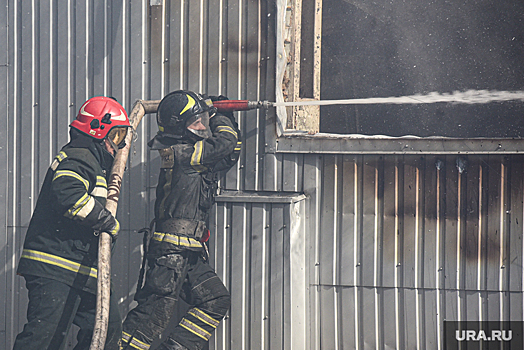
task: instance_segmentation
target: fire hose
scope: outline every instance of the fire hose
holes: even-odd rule
[[[100,350],[104,348],[107,334],[109,311],[110,287],[111,265],[111,245],[112,239],[109,233],[103,232],[99,235],[98,260],[97,289],[95,324],[91,343],[90,350]],[[118,151],[115,157],[108,184],[108,193],[105,207],[114,215],[116,215],[117,208],[123,176],[133,137],[134,132],[145,114],[156,112],[159,101],[149,101],[137,100],[135,103],[129,118],[133,131],[128,133],[125,140],[126,146]]]

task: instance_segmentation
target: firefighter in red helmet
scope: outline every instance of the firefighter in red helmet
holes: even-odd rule
[[[72,322],[80,327],[75,350],[89,349],[95,321],[97,280],[98,238],[100,232],[108,232],[116,239],[120,226],[117,220],[105,207],[107,196],[107,181],[117,149],[123,147],[130,125],[125,109],[114,99],[109,97],[93,97],[83,104],[76,118],[70,125],[70,142],[64,146],[52,162],[46,174],[36,206],[28,228],[17,272],[25,278],[29,299],[26,325],[15,341],[14,350],[27,350],[62,349]],[[118,350],[121,336],[121,320],[116,299],[111,295],[109,323],[105,350]]]

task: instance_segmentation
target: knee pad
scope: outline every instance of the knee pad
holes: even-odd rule
[[[196,286],[193,292],[197,296],[196,300],[199,300],[198,307],[210,314],[214,314],[216,317],[223,318],[229,310],[231,303],[231,299],[230,294],[217,275]]]

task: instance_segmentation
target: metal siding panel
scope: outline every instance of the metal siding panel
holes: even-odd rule
[[[495,291],[499,289],[499,285],[501,253],[500,239],[501,235],[500,229],[501,225],[500,220],[502,191],[501,190],[501,183],[502,179],[500,158],[495,156],[488,158],[488,186],[489,190],[488,197],[488,210],[487,217],[488,221],[487,232],[487,254],[485,258],[487,266],[486,287],[488,291]]]
[[[307,263],[309,275],[310,286],[309,290],[310,310],[310,319],[308,332],[310,341],[310,348],[318,350],[320,346],[320,336],[319,332],[320,326],[319,277],[319,254],[318,243],[321,237],[320,224],[320,214],[319,210],[321,194],[320,177],[322,157],[306,155],[304,162],[304,192],[308,197],[306,203],[306,209],[304,226],[310,249],[309,256]]]
[[[149,89],[148,91],[149,73],[147,69],[147,54],[148,50],[147,39],[149,34],[148,27],[144,22],[148,17],[148,7],[147,2],[132,2],[129,8],[129,27],[130,31],[129,52],[130,90],[129,88],[130,103],[127,109],[129,110],[136,99],[150,99]],[[139,129],[139,136],[146,137],[141,126]],[[145,123],[142,120],[142,125]],[[155,128],[155,134],[157,129]]]
[[[72,81],[74,84],[73,92],[75,97],[71,100],[74,105],[70,108],[73,110],[70,114],[76,115],[76,114],[85,100],[89,98],[90,94],[88,79],[89,50],[90,34],[89,29],[91,25],[91,20],[87,13],[87,1],[82,1],[73,2],[72,17],[70,24],[72,27],[71,31],[74,42],[74,52],[71,53],[74,57],[73,63]]]
[[[186,48],[183,44],[182,39],[182,27],[183,29],[182,17],[184,13],[183,8],[185,2],[169,1],[165,1],[164,5],[166,8],[166,19],[168,27],[164,28],[166,39],[164,44],[167,46],[165,52],[165,59],[168,59],[168,63],[166,69],[165,68],[166,79],[164,91],[161,91],[162,95],[158,98],[162,98],[167,92],[185,88],[182,81],[183,77],[183,71],[184,57]]]
[[[362,250],[360,264],[360,268],[362,276],[362,280],[361,284],[366,287],[375,286],[375,283],[378,279],[375,261],[378,251],[378,219],[377,214],[378,188],[377,157],[364,157],[362,176],[360,180],[363,185],[362,190],[361,213],[362,211]]]
[[[438,344],[438,336],[439,338],[438,329],[439,329],[437,323],[441,321],[437,318],[438,310],[436,301],[438,293],[434,290],[424,290],[423,303],[423,314],[421,320],[423,322],[423,326],[421,330],[424,334],[423,338],[422,336],[421,347],[423,349],[439,349]]]
[[[161,90],[163,85],[164,60],[163,53],[163,47],[164,43],[163,38],[165,28],[163,25],[163,6],[149,6],[149,15],[151,19],[150,25],[149,48],[147,69],[149,69],[150,76],[148,82],[148,88],[151,99],[156,100],[160,99],[164,96],[164,92]]]
[[[488,320],[500,320],[502,316],[500,310],[501,312],[501,293],[492,291],[488,291],[487,293],[486,304],[487,312],[489,316],[490,317],[486,319]]]
[[[244,4],[244,21],[243,26],[245,41],[243,44],[245,49],[242,65],[242,75],[244,78],[242,89],[242,94],[243,98],[256,101],[260,99],[260,71],[259,67],[260,57],[260,32],[259,27],[260,23],[259,19],[261,15],[259,12],[260,1],[246,1]],[[240,187],[247,190],[253,190],[258,189],[258,168],[259,148],[260,144],[259,119],[263,111],[256,110],[254,111],[239,113],[242,117],[242,132],[245,137],[245,148],[251,150],[250,154],[245,152],[241,155],[241,161],[243,166],[241,174],[245,183]]]
[[[297,190],[296,188],[298,171],[297,166],[298,168],[298,155],[292,154],[288,155],[286,154],[282,156],[282,190],[285,191],[296,192]]]
[[[70,47],[69,34],[69,24],[67,20],[60,20],[68,18],[69,14],[69,10],[68,6],[62,6],[57,2],[53,2],[50,10],[51,22],[51,39],[50,45],[51,51],[51,66],[52,74],[50,83],[51,87],[50,91],[52,94],[51,105],[53,108],[51,116],[61,116],[57,122],[60,122],[61,128],[65,133],[64,144],[69,140],[68,135],[68,128],[65,127],[71,122],[67,119],[71,114],[69,104],[70,89],[73,88],[68,82],[72,73],[68,69],[70,57],[68,55]],[[68,48],[62,52],[63,48]],[[51,157],[55,157],[54,153]],[[57,146],[62,148],[62,145]]]
[[[321,234],[320,229],[320,214],[318,210],[320,203],[321,196],[320,193],[321,188],[320,183],[321,157],[313,156],[306,156],[304,163],[304,192],[308,197],[307,203],[308,205],[307,211],[305,215],[307,227],[306,233],[309,237],[311,246],[314,247],[314,251],[310,255],[309,265],[315,267],[310,270],[310,281],[314,281],[313,283],[318,284],[318,243]]]
[[[0,67],[0,81],[7,83],[0,85],[0,110],[5,112],[0,115],[0,172],[3,180],[0,186],[0,204],[4,209],[0,211],[0,229],[2,233],[0,235],[0,266],[8,267],[8,262],[11,258],[7,248],[8,238],[9,233],[7,223],[8,220],[7,215],[9,205],[8,198],[9,175],[8,160],[8,153],[9,147],[7,131],[9,114],[8,105],[8,88],[7,81],[8,71],[7,67]],[[3,300],[0,303],[0,315],[7,315],[8,306],[6,297],[8,293],[10,285],[6,273],[0,274],[0,298]],[[10,345],[7,344],[6,333],[7,328],[6,317],[0,317],[0,346],[7,349]],[[3,14],[0,14],[0,26],[7,21]]]
[[[224,31],[225,29],[224,39],[228,42],[224,43],[226,51],[224,52],[226,61],[224,72],[227,75],[223,78],[225,89],[221,92],[231,99],[243,99],[245,95],[243,88],[245,79],[242,75],[246,43],[246,38],[244,30],[244,4],[242,0],[235,2],[228,2],[224,9]],[[224,178],[224,182],[223,186],[228,189],[243,189],[244,181],[240,178],[244,175],[241,170],[244,165],[242,158],[234,167],[229,170]],[[237,113],[237,119],[240,129],[243,130],[243,113]]]
[[[0,50],[0,70],[7,72],[8,67],[10,50],[9,49],[9,42],[10,38],[9,37],[10,33],[8,23],[9,25],[9,16],[12,12],[6,9],[5,11],[0,11],[0,37],[2,38],[0,42],[0,47],[5,49]],[[3,89],[8,86],[1,86],[0,91],[4,92]],[[1,82],[7,82],[7,79],[2,79]],[[7,3],[6,1],[6,7],[9,8]],[[2,78],[4,78],[3,75],[2,73]]]
[[[379,331],[376,327],[377,323],[376,315],[375,311],[378,306],[376,303],[376,292],[377,292],[375,288],[363,287],[361,290],[362,299],[361,300],[362,306],[361,327],[361,331],[363,335],[363,342],[359,344],[361,348],[374,349],[380,349],[380,344],[378,347],[380,337],[377,337]]]
[[[480,320],[479,309],[480,294],[475,291],[464,291],[462,294],[463,299],[464,306],[465,304],[464,313],[462,319],[465,320]]]
[[[361,325],[361,319],[362,313],[360,309],[358,313],[355,310],[360,307],[357,301],[357,295],[360,293],[358,289],[354,287],[348,288],[340,288],[339,293],[339,299],[340,301],[339,306],[340,314],[337,331],[339,336],[338,343],[341,349],[356,349],[358,344],[362,344],[362,339],[363,333]],[[334,347],[321,347],[321,349],[327,348],[328,349],[334,349]],[[321,341],[325,336],[323,332],[320,337]],[[323,327],[328,328],[330,324],[327,324]],[[326,317],[324,320],[328,320]]]
[[[418,339],[419,341],[419,334],[418,313],[419,311],[416,306],[418,306],[413,302],[417,297],[418,290],[405,288],[401,290],[403,295],[404,319],[402,324],[404,335],[404,346],[401,347],[405,349],[412,348],[419,348]]]
[[[279,207],[277,211],[277,215],[282,215],[282,220],[283,224],[281,232],[284,237],[283,242],[283,269],[284,267],[283,276],[283,284],[282,288],[283,292],[283,332],[282,336],[283,340],[283,349],[291,349],[292,326],[291,325],[293,321],[291,317],[292,313],[291,312],[292,302],[291,293],[292,291],[290,286],[292,282],[291,265],[291,253],[290,230],[291,224],[290,220],[291,214],[291,206],[287,204],[283,206],[281,213]]]
[[[416,249],[418,239],[417,235],[418,231],[417,223],[418,217],[417,203],[419,187],[418,180],[418,164],[415,159],[413,162],[404,157],[403,172],[404,176],[403,197],[404,198],[403,205],[404,211],[402,221],[403,221],[402,240],[402,249],[403,255],[401,268],[403,273],[403,282],[402,286],[409,288],[417,287],[417,275],[418,269],[417,262],[417,253]]]
[[[359,225],[357,219],[360,215],[358,202],[362,197],[358,195],[359,177],[357,165],[357,158],[349,156],[342,156],[341,173],[340,180],[337,180],[340,188],[338,193],[341,211],[339,221],[339,231],[340,241],[338,242],[340,246],[338,266],[339,266],[339,282],[341,285],[352,286],[356,284],[359,274],[357,265],[359,252],[358,245],[354,243],[359,241],[360,232],[358,230]],[[320,214],[320,220],[322,223],[322,217],[321,206],[316,209]],[[321,230],[320,233],[324,237],[328,234]],[[322,187],[321,193],[324,192]],[[320,205],[324,205],[321,201]],[[332,184],[336,183],[333,180]]]
[[[336,288],[325,285],[320,287],[320,307],[321,313],[320,332],[321,336],[320,341],[320,349],[336,349],[337,345],[337,329],[335,325],[336,323],[338,326],[338,319],[336,319],[336,314],[337,310],[335,308]],[[351,303],[351,297],[346,302]]]
[[[34,11],[35,38],[33,46],[32,54],[34,58],[34,89],[33,94],[35,108],[34,109],[36,120],[35,131],[38,130],[35,134],[37,151],[38,157],[35,157],[35,166],[36,170],[35,177],[35,184],[41,185],[55,152],[54,142],[55,140],[55,124],[58,116],[51,111],[51,102],[52,96],[49,95],[51,79],[45,79],[52,76],[50,71],[52,66],[49,51],[46,44],[50,42],[51,38],[51,26],[53,22],[48,16],[49,12],[45,6],[35,2],[34,5]]]
[[[107,91],[109,95],[115,97],[121,104],[125,105],[125,87],[124,85],[126,72],[123,70],[126,68],[125,63],[126,51],[124,45],[125,41],[124,34],[125,36],[124,19],[123,20],[124,12],[124,2],[112,1],[106,5],[107,13],[107,17],[109,22],[108,26],[110,29],[108,41],[108,59],[110,60],[108,63],[110,84]]]
[[[522,322],[523,318],[524,303],[523,300],[522,293],[523,292],[519,291],[518,292],[514,292],[508,293],[509,295],[509,304],[511,305],[510,312],[508,320],[511,321],[515,321]]]
[[[445,186],[445,210],[444,214],[445,220],[444,225],[445,253],[445,263],[444,267],[445,273],[445,289],[456,289],[460,286],[457,285],[457,276],[459,268],[457,265],[457,257],[459,253],[457,250],[457,239],[459,239],[457,223],[458,223],[458,205],[460,204],[458,201],[458,190],[459,192],[458,181],[459,175],[453,161],[456,157],[450,156],[446,157],[445,176],[446,181]]]
[[[87,14],[89,18],[89,24],[88,33],[89,37],[88,46],[88,65],[87,69],[88,73],[87,77],[88,81],[88,98],[100,94],[104,94],[106,86],[106,71],[105,62],[107,51],[106,41],[107,25],[105,17],[105,11],[104,0],[99,1],[89,1],[88,4]]]
[[[207,0],[207,23],[208,29],[207,36],[208,40],[207,45],[208,51],[206,83],[205,90],[201,91],[210,95],[219,95],[221,92],[221,66],[223,66],[222,58],[220,54],[221,42],[221,27],[223,19],[220,12],[220,7],[222,3],[220,0]]]
[[[32,72],[34,68],[32,54],[33,25],[30,14],[32,11],[31,4],[27,2],[20,2],[21,8],[21,15],[20,19],[24,24],[20,30],[20,35],[26,39],[21,41],[19,49],[21,58],[20,61],[20,78],[22,95],[19,97],[20,107],[15,121],[18,125],[18,129],[19,133],[16,140],[18,147],[19,177],[25,184],[18,188],[19,196],[16,201],[19,210],[18,217],[19,221],[15,225],[28,225],[35,201],[34,195],[36,185],[34,181],[34,160],[35,152],[34,127],[34,107],[32,97],[33,88],[32,85],[33,79]]]
[[[425,288],[435,288],[437,284],[438,259],[437,254],[438,250],[437,248],[439,244],[437,230],[437,208],[438,204],[437,199],[437,174],[436,163],[438,159],[432,155],[425,158],[424,176],[422,180],[424,189],[422,193],[424,204],[424,213],[421,219],[424,229],[423,233],[424,237],[424,248],[422,252],[423,276],[424,279],[421,282]]]
[[[187,65],[184,72],[187,77],[188,82],[187,87],[190,90],[200,92],[203,87],[201,84],[203,78],[202,73],[204,53],[204,37],[203,26],[204,24],[201,20],[201,16],[205,15],[200,9],[201,1],[196,2],[186,1],[186,5],[184,23],[185,33],[184,31],[186,47],[185,48],[185,55],[187,59]]]
[[[286,338],[290,340],[290,348],[297,348],[306,350],[310,349],[308,338],[309,324],[309,301],[308,294],[310,285],[308,271],[309,253],[308,255],[309,241],[305,229],[305,224],[303,218],[305,214],[305,200],[293,203],[289,207],[290,211],[289,218],[289,236],[290,252],[289,256],[290,264],[290,274],[288,286],[286,286],[290,300],[290,313],[289,317],[290,329],[289,335]]]
[[[405,234],[404,227],[404,165],[405,161],[403,155],[397,159],[397,167],[395,175],[395,198],[396,204],[395,202],[396,210],[395,208],[396,218],[395,227],[396,227],[394,248],[395,246],[395,263],[394,286],[401,289],[404,285],[403,279],[404,277],[404,236]],[[403,321],[401,305],[403,307],[403,291],[399,289],[397,295],[398,318],[397,322]]]
[[[395,307],[395,303],[397,291],[397,289],[393,288],[386,288],[383,290],[384,306],[384,310],[382,311],[383,317],[383,325],[384,329],[383,331],[384,337],[383,339],[384,349],[398,349],[397,343],[398,339],[397,334],[397,319]],[[386,307],[389,305],[391,307]]]
[[[230,212],[229,204],[217,205],[211,230],[211,237],[209,242],[210,262],[214,267],[216,272],[228,290],[231,290],[231,279],[230,281],[231,272],[229,269],[231,256],[228,256],[228,252],[231,242],[231,236],[227,233],[231,230],[227,227],[231,221],[229,216]],[[231,314],[231,310],[225,318],[220,324],[215,333],[211,341],[212,341],[216,349],[222,349],[225,344],[230,344],[231,324],[230,320]]]
[[[383,174],[384,187],[383,232],[383,260],[382,273],[383,277],[382,286],[387,287],[391,287],[396,286],[395,281],[396,271],[398,270],[397,263],[397,255],[396,242],[398,235],[397,228],[398,212],[397,205],[398,197],[397,193],[398,189],[397,182],[397,169],[398,165],[396,157],[384,157],[384,176]]]
[[[0,236],[0,265],[5,267],[4,273],[0,274],[0,297],[2,301],[0,304],[0,315],[4,315],[0,320],[0,346],[6,349],[10,347],[7,337],[7,321],[8,309],[12,307],[7,301],[7,296],[9,292],[10,286],[6,271],[8,265],[8,261],[12,258],[9,253],[7,248],[9,231],[7,224],[8,219],[7,216],[9,204],[8,199],[9,173],[8,159],[9,143],[8,133],[9,105],[9,84],[8,80],[9,74],[8,61],[9,53],[8,18],[9,11],[1,11],[0,16],[0,36],[3,40],[0,44],[0,83],[0,101],[0,110],[4,111],[0,116],[0,172],[4,180],[0,188],[0,202],[4,209],[0,213],[0,229],[2,233]]]
[[[284,284],[285,272],[284,251],[285,247],[284,238],[283,205],[277,204],[272,205],[271,224],[271,268],[270,313],[270,330],[269,349],[274,350],[284,349],[284,319],[283,315],[284,305]]]
[[[267,319],[269,287],[269,283],[268,264],[270,260],[269,249],[269,239],[267,223],[267,210],[265,204],[253,204],[251,212],[251,226],[249,231],[252,237],[251,248],[252,253],[251,260],[251,275],[250,284],[251,296],[249,306],[251,311],[249,323],[250,337],[249,349],[266,349],[267,345],[268,325]]]
[[[510,248],[507,265],[509,280],[509,291],[523,291],[523,272],[522,268],[524,251],[523,246],[523,223],[524,219],[523,214],[524,209],[523,200],[524,187],[522,174],[524,173],[522,157],[510,157],[510,169],[508,172],[510,178],[509,187],[509,192],[510,196],[508,200],[510,206],[508,209],[510,216],[508,224],[509,240]]]
[[[482,192],[479,185],[480,181],[482,163],[480,158],[470,156],[468,160],[469,164],[467,171],[467,180],[464,184],[466,188],[465,208],[465,212],[463,216],[465,220],[465,231],[464,244],[462,247],[464,259],[463,271],[464,277],[464,289],[475,290],[478,285],[478,277],[479,255],[478,257],[480,239],[479,234],[480,214],[479,209],[481,210],[481,196]]]
[[[248,323],[247,316],[249,313],[249,266],[248,262],[251,253],[248,248],[251,244],[250,239],[246,234],[246,207],[242,204],[232,204],[232,223],[236,223],[230,227],[231,237],[231,283],[230,290],[232,303],[231,308],[231,343],[236,347],[245,348],[249,342],[247,328]]]
[[[500,226],[501,237],[500,244],[501,247],[500,252],[501,258],[499,264],[500,277],[499,278],[499,289],[501,292],[501,319],[505,320],[509,319],[510,312],[509,295],[508,291],[510,286],[509,274],[510,270],[509,267],[511,263],[509,259],[511,233],[509,230],[511,217],[510,192],[510,185],[511,181],[510,174],[510,170],[508,164],[508,157],[501,160],[502,165],[501,174],[501,190],[502,197],[501,201]]]
[[[335,212],[336,192],[336,165],[337,159],[335,155],[324,159],[323,176],[323,187],[321,203],[322,207],[320,227],[320,231],[322,236],[321,240],[318,242],[320,251],[319,256],[319,281],[320,285],[332,285],[336,284],[335,278],[334,243],[336,224]]]
[[[8,306],[8,312],[6,312],[6,333],[7,343],[11,348],[14,340],[26,321],[25,317],[26,313],[25,305],[27,305],[27,290],[25,287],[25,280],[20,276],[16,275],[16,270],[22,249],[24,235],[27,229],[18,227],[7,227],[8,240],[6,248],[9,255],[5,271],[8,282],[7,288],[6,303]]]
[[[262,189],[266,191],[278,191],[278,185],[279,181],[278,176],[278,171],[280,167],[280,163],[279,159],[276,154],[272,153],[268,153],[266,152],[264,156],[264,163],[263,161],[264,166],[263,179],[264,177],[263,183],[264,185]]]

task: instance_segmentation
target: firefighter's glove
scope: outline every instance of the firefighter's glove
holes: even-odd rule
[[[220,96],[208,96],[211,100],[211,101],[215,102],[213,101],[229,100],[229,98],[223,95],[218,95]]]
[[[118,233],[120,229],[120,225],[116,218],[112,215],[110,211],[104,208],[99,212],[97,224],[93,225],[93,229],[95,230],[95,234],[99,234],[101,232],[106,232],[110,234],[113,240],[116,240]]]
[[[228,96],[220,95],[218,96],[208,96],[209,99],[214,102],[215,101],[229,100]],[[234,123],[236,122],[234,117],[233,112],[226,112],[220,111],[218,112],[226,116]]]

